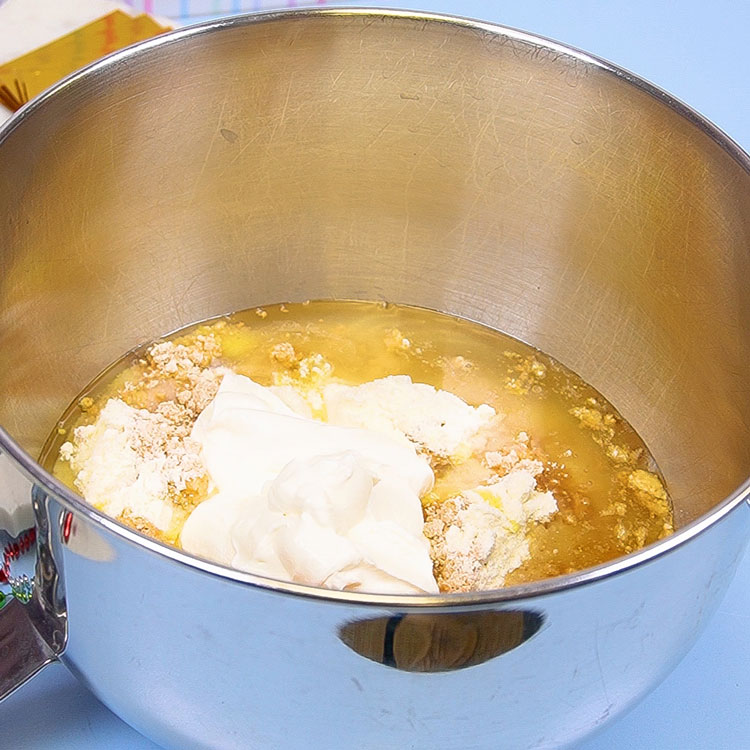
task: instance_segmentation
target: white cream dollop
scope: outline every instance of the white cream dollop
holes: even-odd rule
[[[424,535],[420,497],[432,487],[434,477],[426,459],[418,455],[412,445],[366,429],[331,425],[297,414],[270,390],[241,375],[226,373],[217,395],[196,421],[191,436],[201,447],[201,456],[217,493],[193,510],[181,533],[181,545],[186,551],[257,574],[331,588],[386,593],[437,592],[428,542]]]
[[[485,403],[475,408],[449,391],[437,389],[429,384],[414,383],[408,375],[392,375],[354,386],[330,382],[323,390],[323,399],[329,423],[350,427],[360,427],[377,431],[402,441],[408,440],[419,445],[433,455],[461,459],[471,454],[474,448],[472,444],[478,434],[496,415],[495,410]]]

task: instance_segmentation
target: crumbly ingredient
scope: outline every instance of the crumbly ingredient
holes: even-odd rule
[[[296,353],[293,346],[290,342],[280,342],[272,347],[271,352],[271,359],[279,363],[288,367],[297,364],[298,360]]]
[[[321,420],[325,417],[322,390],[332,377],[333,366],[321,353],[315,353],[304,356],[300,356],[289,342],[281,342],[271,349],[271,359],[281,365],[282,369],[274,371],[272,378],[273,387],[281,398],[290,401],[289,405],[296,411],[309,414]],[[301,398],[308,406],[302,406]]]
[[[571,408],[569,413],[578,420],[581,428],[590,431],[595,442],[604,449],[609,458],[620,464],[632,464],[639,458],[639,452],[617,442],[616,436],[618,419],[616,415],[610,412],[594,397],[589,397],[584,404]]]
[[[512,441],[498,449],[485,452],[484,459],[488,467],[494,471],[496,475],[502,476],[515,469],[524,469],[536,477],[543,471],[544,465],[536,453],[532,450],[529,435],[522,431]]]
[[[136,381],[127,383],[122,394],[123,400],[134,406],[159,411],[172,422],[191,425],[216,394],[225,370],[216,364],[221,354],[221,348],[214,334],[196,334],[189,344],[166,341],[155,344],[149,348],[141,364],[143,368],[141,377]]]
[[[134,408],[118,399],[109,399],[93,424],[76,427],[72,441],[62,444],[61,455],[76,473],[75,486],[90,503],[114,517],[141,519],[165,534],[170,534],[177,519],[176,511],[191,484],[201,479],[205,471],[199,456],[199,446],[188,437],[186,425],[176,425],[160,413]]]
[[[129,381],[122,390],[121,397],[108,399],[97,415],[93,399],[86,397],[79,402],[80,408],[95,417],[93,422],[75,428],[70,440],[61,446],[60,454],[75,473],[75,486],[91,504],[140,531],[174,542],[187,515],[208,493],[208,480],[200,455],[200,446],[190,438],[191,429],[197,417],[216,394],[225,369],[214,366],[222,350],[213,334],[195,335],[188,344],[165,341],[150,346],[140,364],[140,377]]]
[[[435,575],[441,590],[447,592],[493,589],[503,586],[506,576],[521,565],[530,556],[528,535],[531,525],[547,520],[558,509],[553,493],[537,491],[535,475],[526,468],[516,467],[491,484],[474,488],[444,502],[427,505],[425,509],[425,534],[431,542]]]
[[[541,384],[547,376],[547,366],[537,357],[525,355],[512,351],[504,351],[504,356],[510,363],[508,376],[506,377],[505,384],[506,389],[519,395],[526,395],[530,392],[541,390]]]

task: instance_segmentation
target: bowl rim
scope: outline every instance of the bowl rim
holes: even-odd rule
[[[206,575],[250,587],[315,600],[376,607],[397,606],[400,610],[453,609],[477,605],[504,604],[531,599],[601,581],[655,560],[676,550],[717,523],[745,501],[750,502],[750,477],[706,513],[667,537],[632,553],[603,564],[565,575],[488,591],[442,594],[383,594],[339,591],[268,578],[234,569],[193,555],[144,535],[97,510],[47,471],[12,439],[9,433],[0,425],[0,453],[5,453],[28,479],[58,501],[66,510],[79,515],[125,542]],[[600,57],[551,39],[500,24],[448,14],[387,8],[338,6],[266,11],[237,15],[179,28],[119,50],[72,73],[36,97],[0,126],[0,147],[13,131],[49,100],[77,87],[79,83],[151,50],[205,34],[217,33],[224,29],[295,19],[322,17],[366,17],[451,25],[553,51],[615,77],[654,98],[697,127],[750,174],[750,156],[729,136],[693,108],[647,80]]]

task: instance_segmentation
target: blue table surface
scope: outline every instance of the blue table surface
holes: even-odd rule
[[[371,5],[428,10],[481,18],[530,31],[579,47],[623,66],[656,83],[707,116],[745,148],[750,150],[750,61],[750,4],[745,0],[714,0],[708,3],[691,0],[523,0],[494,1],[416,0],[406,3],[373,1]],[[631,748],[698,750],[750,749],[750,558],[747,554],[721,608],[693,649],[667,680],[633,710],[581,746],[581,750],[615,750]],[[0,746],[22,750],[154,750],[155,746],[117,718],[61,666],[54,664],[0,705]]]

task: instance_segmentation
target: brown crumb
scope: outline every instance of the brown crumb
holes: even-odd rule
[[[537,476],[544,470],[544,463],[538,454],[532,449],[530,439],[527,433],[522,432],[517,434],[515,439],[497,450],[490,450],[484,453],[484,463],[498,476],[503,476],[515,468],[521,468],[529,471],[532,475]]]
[[[168,542],[166,535],[150,522],[140,516],[133,515],[130,511],[126,509],[116,518],[116,520],[133,529],[141,533],[161,541]]]
[[[654,516],[668,518],[670,514],[670,507],[667,494],[658,476],[643,469],[637,469],[630,474],[627,481],[629,487],[635,491],[635,495],[639,502]]]
[[[129,383],[120,396],[128,405],[160,413],[176,425],[180,423],[191,425],[216,394],[224,372],[217,364],[221,353],[221,348],[215,336],[211,333],[195,335],[189,345],[168,341],[157,343],[149,348],[143,361],[143,375],[137,383]]]
[[[290,368],[296,365],[298,360],[294,347],[290,342],[282,342],[273,346],[271,350],[270,356],[272,360],[281,364],[288,368]]]
[[[202,474],[189,476],[186,480],[183,488],[179,490],[170,485],[170,499],[174,505],[189,513],[199,504],[206,499],[209,493],[209,479],[207,474]]]
[[[477,590],[480,586],[482,559],[480,550],[472,548],[467,554],[457,555],[448,551],[446,541],[446,532],[449,527],[460,527],[459,513],[468,507],[467,501],[459,496],[442,502],[430,504],[424,507],[425,521],[423,533],[430,542],[434,575],[442,592],[455,592]]]
[[[525,395],[532,391],[537,393],[539,384],[547,377],[547,366],[535,356],[522,354],[508,350],[502,353],[512,364],[509,368],[509,373],[504,384],[506,389],[519,395]]]

